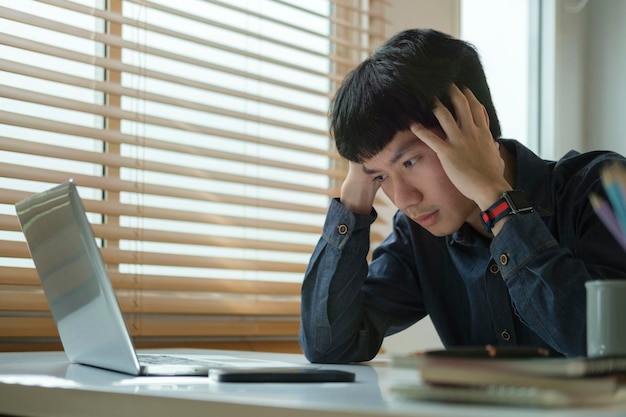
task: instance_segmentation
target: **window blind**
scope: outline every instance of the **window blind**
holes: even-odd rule
[[[0,350],[61,349],[60,342],[14,211],[16,201],[72,178],[78,186],[131,335],[138,347],[184,346],[285,351],[297,351],[300,284],[309,258],[320,233],[329,198],[336,195],[345,170],[328,135],[326,117],[330,98],[343,76],[384,39],[384,2],[380,0],[318,0],[314,1],[244,0],[150,0],[0,0]]]

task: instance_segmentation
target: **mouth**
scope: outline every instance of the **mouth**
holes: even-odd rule
[[[438,220],[439,215],[439,211],[435,209],[435,211],[415,217],[416,216],[411,216],[412,220],[421,226],[425,228],[431,226],[437,222]]]

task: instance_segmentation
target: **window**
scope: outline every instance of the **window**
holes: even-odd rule
[[[531,18],[536,1],[516,0],[504,2],[489,0],[461,0],[461,38],[473,44],[480,54],[502,129],[502,137],[517,140],[533,149],[537,149],[536,134],[530,132],[529,121],[533,116],[529,114],[529,103],[533,101],[532,90],[534,73],[530,71],[534,61],[531,54],[539,53],[531,40]]]
[[[383,38],[383,1],[182,0],[175,2],[164,0],[57,0],[23,1],[0,0],[0,301],[0,350],[59,348],[56,332],[12,207],[24,197],[72,178],[78,184],[129,328],[137,346],[203,346],[273,350],[297,349],[300,284],[308,259],[319,236],[329,197],[334,196],[345,169],[328,139],[326,115],[330,98],[338,82]]]

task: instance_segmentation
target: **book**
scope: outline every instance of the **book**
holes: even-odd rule
[[[466,361],[461,364],[450,361],[444,363],[431,362],[424,365],[420,368],[420,377],[425,384],[444,386],[500,386],[533,388],[579,395],[613,395],[619,387],[619,379],[614,375],[575,377],[558,377],[526,372],[519,370],[515,371],[499,366],[489,366],[485,367],[483,361]]]
[[[422,369],[426,367],[467,367],[483,369],[492,369],[502,372],[522,373],[539,376],[561,377],[572,378],[603,375],[617,373],[626,373],[626,357],[596,357],[592,358],[582,357],[571,358],[557,357],[521,357],[505,356],[491,357],[440,355],[435,350],[408,355],[392,356],[392,366]]]
[[[568,393],[557,390],[490,385],[485,387],[463,386],[440,386],[405,382],[391,385],[389,392],[396,397],[409,400],[498,405],[541,407],[551,408],[581,406],[603,406],[623,402],[626,398],[626,391],[622,390],[607,395]]]
[[[485,353],[485,347],[429,351],[408,355],[396,355],[391,358],[391,367],[416,370],[419,383],[398,382],[392,385],[391,392],[405,398],[420,400],[448,401],[503,404],[520,404],[536,406],[561,406],[607,404],[626,400],[626,390],[622,389],[626,370],[626,358],[564,358],[546,357],[542,351],[530,348],[512,349],[492,348]]]

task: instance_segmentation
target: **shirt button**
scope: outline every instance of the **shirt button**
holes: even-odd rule
[[[342,225],[338,225],[337,228],[338,233],[342,235],[346,235],[348,232],[348,226],[344,224],[340,224]]]
[[[491,274],[496,275],[499,273],[499,268],[497,264],[495,263],[491,263],[489,266],[489,270]]]
[[[505,253],[504,253],[500,255],[499,260],[501,265],[507,265],[507,264],[509,260],[509,254]]]
[[[511,338],[511,336],[508,330],[504,329],[501,333],[501,336],[504,341],[509,341]]]

